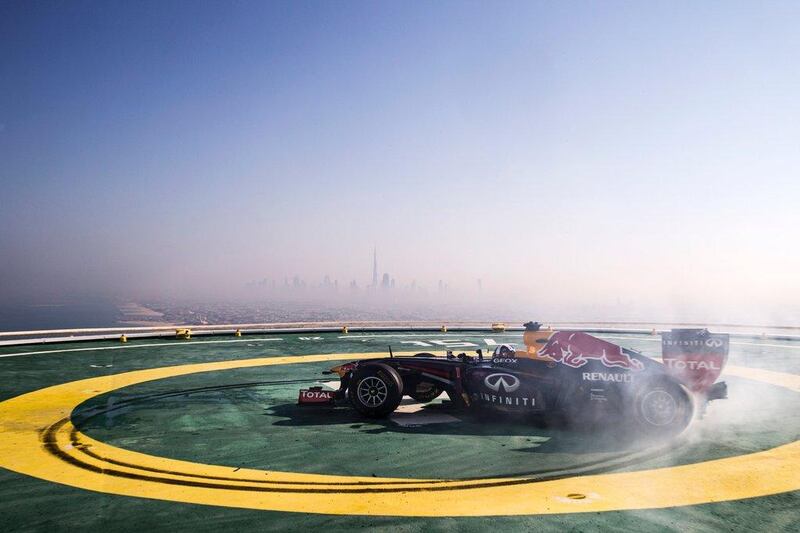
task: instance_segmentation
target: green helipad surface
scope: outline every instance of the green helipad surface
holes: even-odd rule
[[[297,389],[330,379],[320,373],[334,363],[325,361],[235,367],[237,361],[318,354],[359,354],[385,351],[390,343],[395,351],[470,350],[504,342],[521,342],[521,333],[456,332],[452,333],[397,332],[389,333],[317,333],[230,337],[199,337],[189,341],[153,339],[128,342],[93,342],[0,348],[0,402],[34,391],[89,378],[115,377],[86,384],[106,383],[108,391],[91,391],[72,414],[72,423],[85,438],[129,452],[205,465],[220,465],[233,479],[245,472],[287,472],[368,478],[460,479],[568,476],[662,469],[746,456],[792,443],[800,439],[800,391],[758,379],[760,370],[800,375],[800,344],[788,341],[733,339],[728,367],[741,369],[728,375],[730,400],[712,403],[706,415],[678,440],[667,444],[631,440],[613,428],[596,427],[591,431],[537,425],[525,420],[489,420],[452,412],[437,404],[424,408],[406,404],[390,421],[366,421],[349,410],[297,408]],[[695,530],[796,529],[800,515],[800,490],[731,501],[655,509],[591,512],[582,507],[604,497],[603,489],[574,500],[575,513],[449,518],[450,506],[434,511],[442,517],[368,516],[358,510],[358,498],[401,498],[396,494],[351,496],[352,516],[260,510],[274,505],[267,496],[252,497],[260,509],[234,508],[222,497],[198,504],[178,486],[171,486],[161,495],[151,495],[143,484],[140,497],[127,495],[137,487],[117,487],[109,474],[108,481],[83,486],[81,480],[47,480],[2,469],[0,473],[0,530],[86,529],[139,530],[143,528],[209,530],[244,527],[270,530],[319,526],[336,529],[375,526],[412,530],[512,528],[587,530],[610,527],[626,530]],[[125,380],[131,371],[205,363],[234,361],[222,369],[165,376],[136,384]],[[656,357],[660,353],[659,337],[608,334],[601,336]],[[474,514],[491,514],[498,501],[489,493]],[[9,418],[0,419],[5,440],[19,429]],[[336,496],[322,491],[312,496],[322,508]],[[507,489],[501,498],[527,498],[527,491]],[[774,464],[775,476],[785,476],[786,464]],[[33,403],[32,417],[46,406]],[[36,445],[14,453],[35,453]],[[663,486],[665,495],[678,485]],[[696,490],[709,481],[706,474]],[[790,460],[800,460],[793,451]]]

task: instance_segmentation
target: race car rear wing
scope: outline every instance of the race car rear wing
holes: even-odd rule
[[[727,361],[729,349],[729,334],[721,334],[711,333],[706,329],[673,329],[669,332],[662,333],[662,360],[669,373],[681,381],[694,393],[711,393],[715,382],[720,375]]]

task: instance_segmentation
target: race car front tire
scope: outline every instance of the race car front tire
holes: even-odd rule
[[[387,416],[396,409],[402,398],[403,385],[402,380],[396,370],[386,364],[374,363],[359,367],[350,382],[348,395],[352,406],[362,415],[372,418],[382,418]]]

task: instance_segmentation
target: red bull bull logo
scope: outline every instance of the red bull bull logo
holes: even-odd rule
[[[555,332],[548,340],[544,347],[538,351],[538,355],[551,358],[553,360],[574,368],[582,368],[590,359],[599,361],[605,366],[611,368],[621,368],[636,371],[641,371],[644,367],[642,362],[626,354],[620,346],[611,343],[581,332]]]

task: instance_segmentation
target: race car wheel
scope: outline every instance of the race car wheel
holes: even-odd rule
[[[382,364],[370,364],[359,368],[350,383],[349,396],[352,405],[360,414],[373,418],[379,418],[387,416],[396,409],[402,398],[403,385],[399,374],[390,366]]]
[[[643,388],[636,397],[635,406],[636,416],[641,427],[650,434],[675,434],[685,429],[691,421],[693,413],[693,405],[690,393],[683,385],[669,381],[660,381]]]
[[[435,399],[442,393],[442,389],[431,383],[427,382],[419,382],[412,391],[408,392],[408,396],[421,403],[427,403]]]

